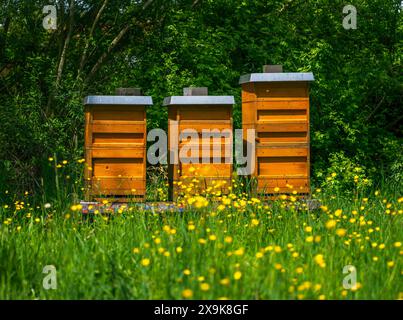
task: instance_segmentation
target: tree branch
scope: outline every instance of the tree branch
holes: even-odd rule
[[[77,79],[80,78],[83,69],[86,61],[89,47],[90,43],[90,41],[92,38],[97,24],[108,2],[108,0],[104,0],[104,1],[97,14],[94,20],[90,30],[89,35],[86,41],[82,56],[80,62],[79,69],[77,73]]]
[[[84,82],[86,84],[91,80],[101,67],[115,47],[118,45],[121,40],[129,30],[133,22],[129,22],[119,33],[112,41],[108,48],[106,52],[104,52],[95,64],[88,75],[87,76]],[[149,0],[143,5],[142,10],[144,10],[155,0]]]
[[[64,45],[61,55],[58,67],[57,75],[56,80],[56,87],[58,87],[60,83],[61,78],[64,67],[66,56],[67,51],[70,41],[73,27],[74,19],[74,0],[71,0],[69,10],[70,8],[69,23],[69,27],[67,36]]]
[[[104,52],[93,67],[88,75],[85,80],[85,83],[88,83],[100,68],[107,58],[112,51],[120,41],[130,28],[130,25],[126,25],[113,40],[108,48],[106,52]]]

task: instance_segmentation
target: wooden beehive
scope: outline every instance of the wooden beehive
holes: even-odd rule
[[[118,93],[127,95],[105,96],[87,96],[84,101],[85,109],[85,155],[86,163],[85,176],[87,191],[87,200],[96,199],[112,198],[116,201],[144,200],[146,187],[146,107],[153,104],[151,97],[138,95],[140,90],[118,89]]]
[[[264,73],[254,73],[241,76],[239,81],[242,86],[242,116],[244,135],[245,140],[247,129],[256,129],[256,150],[255,169],[253,175],[257,180],[257,194],[289,193],[296,191],[302,195],[310,192],[309,105],[309,82],[314,80],[313,73],[282,73],[282,66],[264,66]]]
[[[207,88],[184,88],[184,96],[172,96],[164,99],[164,105],[168,107],[168,132],[169,196],[170,200],[176,200],[186,186],[191,186],[193,193],[197,194],[209,189],[215,192],[227,193],[232,180],[232,130],[233,126],[232,109],[234,102],[234,96],[208,96]],[[188,153],[181,153],[182,148],[191,146],[197,142],[192,138],[181,137],[181,134],[185,134],[193,130],[197,133],[199,145],[199,154],[195,156],[192,152]],[[204,130],[216,130],[220,130],[221,137],[214,139],[202,136]],[[180,156],[175,164],[175,154]]]

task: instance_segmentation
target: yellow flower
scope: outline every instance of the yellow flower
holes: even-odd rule
[[[133,248],[132,251],[134,254],[138,254],[140,252],[139,248]]]
[[[325,294],[324,296],[323,294],[319,296],[318,299],[321,300],[325,300],[326,299]]]
[[[336,234],[341,237],[345,236],[346,232],[346,229],[341,228],[336,230]]]
[[[319,291],[322,287],[322,285],[320,284],[315,284],[314,289],[314,291]]]
[[[210,241],[214,241],[218,238],[214,235],[210,235],[209,238]]]
[[[233,276],[234,279],[237,280],[241,279],[242,275],[243,274],[239,271],[236,271]]]
[[[263,257],[264,256],[262,252],[257,252],[256,254],[256,258],[259,259]]]
[[[330,220],[326,222],[326,228],[329,229],[330,229],[335,227],[337,222],[334,220]]]
[[[311,243],[309,242],[313,242],[314,238],[313,236],[308,236],[305,240],[305,241]]]
[[[180,247],[177,247],[176,250],[177,253],[180,253],[184,250]]]
[[[281,253],[282,251],[281,247],[280,246],[276,246],[275,245],[274,250],[276,253]]]
[[[207,283],[201,283],[200,285],[200,289],[203,291],[208,291],[210,289],[210,285]]]
[[[188,269],[186,269],[183,271],[184,275],[190,275],[191,273],[192,272]]]
[[[341,216],[342,212],[342,210],[341,209],[337,209],[334,214],[337,218],[338,217]]]
[[[328,207],[327,206],[323,206],[323,204],[320,208],[325,212],[329,211],[328,210]]]
[[[228,243],[232,243],[233,239],[231,236],[226,236],[224,239],[225,242]]]
[[[188,227],[189,232],[190,231],[195,230],[195,225],[193,224],[189,224]]]
[[[351,291],[355,292],[355,291],[359,290],[362,286],[362,284],[358,282],[351,288]]]
[[[141,265],[146,267],[149,266],[151,261],[149,260],[151,259],[145,258],[141,260]]]
[[[391,268],[394,266],[394,261],[388,261],[387,264],[388,267]]]
[[[311,226],[307,226],[306,228],[305,226],[305,232],[309,232],[308,233],[312,232],[312,227]]]
[[[244,254],[245,250],[244,248],[240,248],[236,250],[235,249],[234,254],[238,256],[242,256]]]
[[[220,284],[226,286],[230,284],[230,279],[228,278],[224,278],[220,280]]]
[[[280,263],[276,263],[274,266],[275,269],[278,270],[282,269],[282,265]]]
[[[252,219],[251,223],[252,223],[253,226],[255,226],[259,225],[259,221],[256,219]]]
[[[182,291],[182,296],[183,298],[188,299],[192,297],[193,295],[193,291],[189,289],[186,289]]]
[[[297,269],[295,270],[297,274],[302,274],[303,272],[303,268],[301,267],[297,267],[299,268],[295,268]]]
[[[154,241],[156,244],[160,244],[161,243],[161,239],[159,238],[155,238]]]
[[[319,265],[322,269],[323,268],[327,265],[326,264],[324,260],[324,256],[321,254],[317,254],[314,258],[315,263]]]
[[[395,242],[394,245],[394,247],[399,248],[397,247],[401,247],[401,242]]]

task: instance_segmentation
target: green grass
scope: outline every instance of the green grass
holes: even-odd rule
[[[52,204],[51,209],[30,209],[26,203],[17,211],[14,204],[0,210],[0,299],[181,299],[184,289],[192,290],[192,299],[215,299],[223,297],[234,299],[395,299],[402,295],[401,266],[402,248],[402,202],[398,202],[399,195],[392,192],[385,194],[381,191],[376,197],[372,191],[367,201],[361,196],[348,198],[322,192],[316,195],[327,208],[316,210],[294,209],[291,200],[263,203],[250,201],[244,208],[236,208],[233,201],[223,210],[218,212],[214,203],[202,208],[188,207],[182,212],[145,212],[135,207],[108,216],[96,214],[93,222],[83,218],[80,212]],[[45,275],[42,271],[45,265],[54,265],[57,270],[57,290],[45,290],[41,284]],[[342,285],[345,265],[356,266],[358,286],[356,290],[345,290]],[[337,223],[334,228],[327,228],[326,223],[333,218]],[[346,233],[343,237],[335,234],[338,229],[345,229]],[[320,238],[320,242],[309,242],[311,236]],[[143,259],[149,259],[149,266],[142,265]],[[323,255],[324,264],[314,257]],[[241,276],[237,281],[233,275],[238,271]],[[189,275],[183,274],[186,269],[191,270]],[[263,257],[255,256],[260,251]]]

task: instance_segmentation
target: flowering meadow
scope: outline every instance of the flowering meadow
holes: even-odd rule
[[[62,174],[69,161],[58,162],[51,157],[50,165],[55,171],[53,188],[58,192],[52,200],[28,193],[13,196],[11,189],[3,195],[0,213],[0,299],[327,299],[403,299],[402,274],[402,225],[403,199],[397,188],[357,189],[345,194],[329,193],[330,187],[337,174],[330,175],[326,185],[312,189],[311,200],[301,199],[290,184],[290,193],[266,200],[246,191],[245,182],[235,176],[229,194],[222,194],[220,183],[199,194],[192,192],[200,178],[195,178],[180,188],[185,191],[171,209],[162,210],[157,202],[152,209],[133,203],[124,204],[110,211],[110,201],[103,201],[103,207],[84,215],[78,200],[82,191],[78,178]],[[53,265],[57,272],[57,288],[46,290],[43,285],[43,267]],[[161,181],[152,187],[156,198],[163,199],[167,192],[166,181]]]

